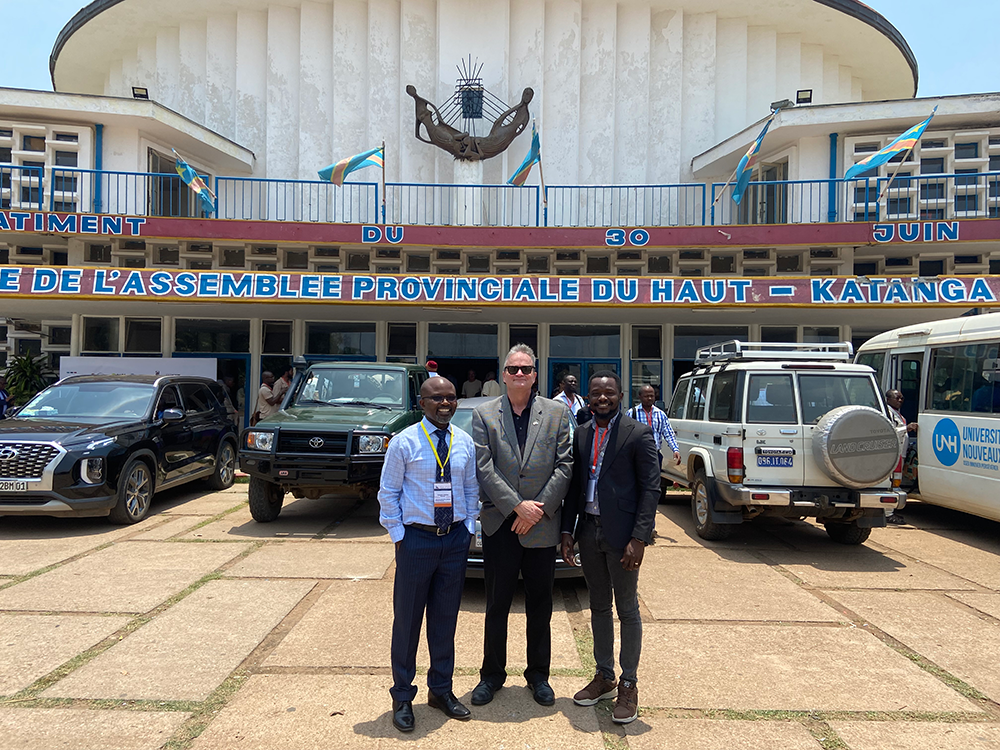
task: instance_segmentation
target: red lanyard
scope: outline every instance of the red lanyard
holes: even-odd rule
[[[594,452],[591,469],[591,475],[592,477],[596,475],[598,461],[603,445],[607,438],[611,428],[610,423],[609,426],[603,430],[603,437],[601,428],[595,426]]]
[[[565,392],[561,392],[563,397],[570,409],[572,409],[576,402],[575,396],[573,399],[569,398]]]
[[[653,413],[651,409],[648,413],[644,408],[640,407],[640,413],[645,415],[645,420],[648,425],[652,428],[652,417]]]

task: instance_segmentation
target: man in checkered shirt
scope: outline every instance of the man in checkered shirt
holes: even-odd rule
[[[675,435],[665,412],[655,406],[655,391],[652,385],[647,385],[640,386],[639,393],[640,404],[634,407],[628,411],[628,416],[651,428],[657,447],[661,465],[662,465],[662,444],[665,440],[673,453],[675,462],[680,465],[681,457]]]

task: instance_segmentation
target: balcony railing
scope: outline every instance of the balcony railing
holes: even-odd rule
[[[890,183],[885,177],[856,180],[794,180],[750,182],[739,205],[732,200],[733,185],[708,184],[580,186],[548,185],[544,192],[537,186],[386,183],[385,190],[376,182],[347,183],[343,187],[320,181],[221,177],[213,179],[218,206],[210,218],[276,221],[496,227],[659,227],[803,224],[807,223],[941,220],[1000,217],[1000,172],[972,172],[955,174],[899,175]],[[177,175],[0,165],[0,199],[3,207],[68,212],[160,216],[207,217],[198,199]]]

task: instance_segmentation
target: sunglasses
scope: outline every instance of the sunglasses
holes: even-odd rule
[[[430,400],[437,404],[446,403],[444,402],[451,403],[457,402],[458,398],[457,395],[453,394],[444,395],[434,394],[436,395],[425,396],[421,398]]]
[[[533,365],[527,365],[517,366],[512,365],[504,367],[506,373],[513,376],[520,372],[526,375],[529,375],[533,373],[535,369]]]

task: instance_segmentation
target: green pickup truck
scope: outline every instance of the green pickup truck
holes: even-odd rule
[[[429,374],[422,366],[393,363],[352,362],[315,363],[296,375],[277,413],[244,430],[241,436],[239,458],[242,470],[250,475],[249,504],[253,518],[259,522],[274,521],[280,513],[285,493],[289,492],[295,497],[317,498],[345,485],[355,486],[363,498],[373,497],[377,489],[385,453],[390,439],[406,427],[419,421],[422,415],[418,402],[420,387]]]

